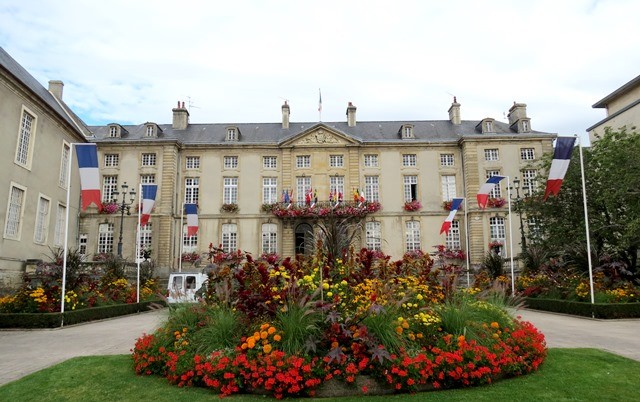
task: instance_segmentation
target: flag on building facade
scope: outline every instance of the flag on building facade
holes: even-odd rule
[[[76,151],[80,177],[82,205],[82,210],[84,210],[93,203],[101,210],[102,209],[100,185],[97,150],[97,144],[74,144]]]
[[[185,212],[187,219],[187,236],[191,237],[197,234],[198,230],[198,225],[197,204],[184,204]]]
[[[146,225],[150,218],[151,212],[154,208],[156,199],[157,191],[157,184],[142,184],[142,197],[141,212],[140,225]]]
[[[443,223],[441,227],[440,234],[445,233],[446,236],[450,229],[452,222],[453,221],[458,209],[461,207],[464,198],[453,198],[451,201],[451,208],[449,214]]]
[[[568,168],[576,139],[575,137],[558,137],[557,139],[552,162],[549,172],[549,177],[546,184],[544,199],[545,201],[550,194],[556,196],[559,192],[565,175],[568,169]]]
[[[319,88],[319,97],[318,112],[321,112],[322,110],[322,101],[321,92]]]
[[[477,200],[479,208],[484,209],[486,208],[487,203],[489,196],[489,194],[499,182],[506,177],[497,175],[491,177],[481,186],[479,191],[477,195]]]

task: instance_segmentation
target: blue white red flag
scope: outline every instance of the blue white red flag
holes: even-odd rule
[[[81,187],[82,210],[84,210],[93,203],[101,210],[102,209],[101,198],[99,174],[97,150],[97,144],[75,144],[79,170]]]
[[[544,196],[545,201],[550,194],[556,196],[559,192],[565,175],[568,169],[568,168],[576,139],[575,137],[558,137],[557,139],[553,158],[549,173]]]
[[[443,223],[441,227],[440,234],[445,233],[446,236],[450,229],[452,222],[453,221],[457,211],[461,206],[465,198],[453,198],[451,202],[451,208],[449,214]]]
[[[489,196],[489,194],[499,182],[506,177],[497,175],[491,177],[481,186],[479,191],[477,195],[477,200],[479,208],[484,209],[486,208],[487,203]]]
[[[146,225],[150,218],[151,212],[155,204],[157,192],[157,184],[142,184],[142,199],[141,212],[140,225]]]
[[[187,236],[190,237],[196,235],[198,231],[198,225],[197,204],[184,204],[185,212],[187,219]]]

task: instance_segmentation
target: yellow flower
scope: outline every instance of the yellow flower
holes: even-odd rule
[[[328,290],[329,288],[330,287],[328,283],[324,282],[322,286],[324,290]]]

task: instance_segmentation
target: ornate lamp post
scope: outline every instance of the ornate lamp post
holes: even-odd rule
[[[520,229],[521,239],[521,247],[523,252],[527,250],[526,239],[524,230],[522,214],[521,205],[522,199],[519,192],[520,188],[520,180],[516,176],[512,182],[513,185],[510,188],[510,190],[515,190],[516,193],[515,198],[511,197],[515,202],[515,211],[519,216]]]
[[[114,201],[117,205],[121,215],[120,222],[119,238],[117,246],[117,253],[118,257],[122,258],[122,248],[123,230],[124,214],[126,210],[127,215],[130,215],[130,208],[133,203],[135,199],[136,193],[133,187],[128,193],[130,198],[128,203],[126,199],[127,195],[127,191],[129,187],[125,181],[121,186],[122,200],[119,204],[117,199],[121,192],[115,191],[111,194],[114,198]]]

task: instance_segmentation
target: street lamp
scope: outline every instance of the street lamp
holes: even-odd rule
[[[519,216],[520,229],[521,239],[521,248],[524,253],[527,249],[522,214],[521,205],[522,199],[520,196],[520,180],[516,176],[512,182],[513,185],[510,188],[510,190],[515,190],[516,194],[515,198],[511,197],[515,202],[515,211]]]
[[[115,191],[111,193],[114,199],[114,203],[116,203],[121,215],[120,222],[119,238],[117,246],[117,253],[118,257],[122,258],[122,248],[123,230],[124,214],[126,210],[127,215],[130,215],[130,207],[133,203],[135,199],[136,193],[133,188],[128,192],[130,199],[128,203],[126,199],[129,186],[125,182],[121,185],[122,193],[122,201],[118,203],[117,199],[121,192]]]

